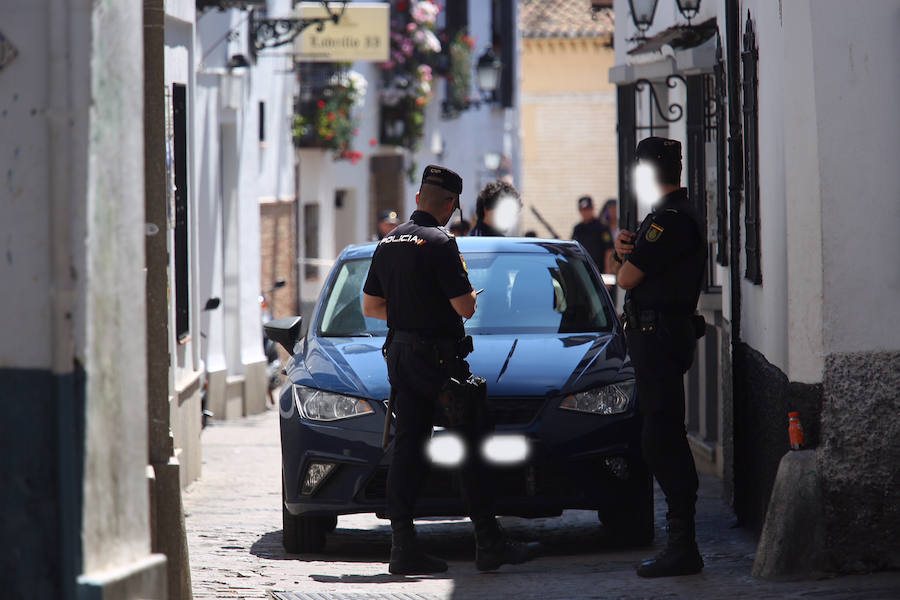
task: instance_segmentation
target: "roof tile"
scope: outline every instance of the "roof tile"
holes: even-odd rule
[[[525,38],[551,37],[586,38],[611,36],[614,32],[615,21],[612,8],[601,8],[592,16],[591,0],[520,0],[519,9],[519,29]]]

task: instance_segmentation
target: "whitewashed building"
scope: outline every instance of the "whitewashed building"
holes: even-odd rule
[[[142,598],[164,600],[167,588],[166,557],[152,550],[151,462],[148,453],[148,395],[144,244],[146,239],[143,115],[142,8],[139,3],[56,2],[31,0],[4,3],[0,20],[0,165],[5,178],[0,193],[0,236],[5,244],[0,269],[3,291],[0,295],[0,391],[4,412],[0,425],[0,538],[0,578],[3,598]]]
[[[895,42],[900,32],[900,2],[893,0],[849,4],[836,1],[703,0],[699,2],[616,0],[616,63],[609,75],[618,88],[619,149],[622,226],[634,226],[641,212],[627,189],[635,143],[651,134],[681,139],[685,153],[684,183],[708,224],[711,264],[701,306],[711,326],[701,346],[696,369],[688,376],[688,426],[698,462],[722,474],[740,522],[757,529],[762,526],[779,459],[788,450],[787,412],[799,410],[809,446],[816,448],[818,474],[812,491],[823,498],[825,568],[858,571],[899,566],[900,548],[882,534],[900,528],[896,507],[900,501],[900,457],[896,412],[900,405],[900,280],[896,266],[896,232],[900,227],[900,176],[893,162],[900,126],[894,106],[900,83]],[[640,40],[631,6],[646,29]],[[678,10],[699,3],[699,12]]]
[[[207,408],[218,418],[232,418],[264,410],[267,396],[266,358],[263,352],[260,304],[258,300],[261,291],[260,220],[261,204],[294,201],[294,159],[290,128],[295,79],[291,57],[283,51],[255,51],[250,26],[253,19],[289,17],[293,9],[291,0],[243,3],[255,13],[239,8],[207,8],[197,13],[196,97],[193,116],[198,224],[198,294],[200,307],[216,297],[222,302],[217,308],[203,312],[198,322],[203,335],[201,354],[207,374],[208,390]]]
[[[402,222],[415,208],[415,195],[423,168],[430,163],[442,164],[458,172],[465,181],[461,202],[465,217],[474,223],[474,210],[477,193],[487,182],[506,176],[516,183],[521,183],[521,146],[519,137],[518,42],[516,26],[517,1],[448,0],[438,17],[434,29],[440,34],[449,31],[448,40],[454,33],[465,32],[473,39],[470,96],[473,102],[468,109],[458,112],[445,110],[449,87],[444,77],[434,74],[433,97],[425,110],[424,135],[419,149],[413,152],[383,142],[381,96],[383,89],[382,72],[376,63],[357,61],[350,68],[364,76],[369,83],[364,104],[359,110],[360,121],[353,148],[361,154],[356,161],[336,160],[330,151],[314,148],[298,148],[300,297],[302,313],[306,314],[319,294],[328,266],[346,245],[374,239],[377,214],[386,210],[395,210]],[[493,98],[486,98],[477,87],[476,62],[492,44],[502,65],[500,87]],[[309,66],[299,65],[301,93],[304,85],[303,72]],[[398,1],[390,4],[396,12]]]

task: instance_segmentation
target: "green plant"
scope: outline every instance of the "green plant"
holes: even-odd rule
[[[334,150],[338,159],[345,158],[357,162],[360,154],[352,150],[352,139],[358,132],[358,118],[354,114],[354,108],[363,105],[367,87],[367,81],[362,75],[354,71],[335,73],[321,91],[317,100],[307,102],[298,106],[293,121],[293,136],[295,145],[299,147],[318,147]]]
[[[457,116],[469,107],[470,103],[472,56],[475,43],[473,38],[469,36],[464,32],[459,32],[450,43],[449,52],[449,72],[447,78],[447,97],[443,109],[444,117],[451,118]]]
[[[425,108],[432,98],[432,64],[441,53],[441,43],[434,32],[436,19],[441,9],[439,5],[429,0],[410,1],[396,0],[393,4],[393,14],[391,22],[391,51],[390,60],[379,65],[382,71],[383,87],[380,95],[381,107],[381,142],[387,145],[402,146],[414,152],[418,148],[424,135]]]

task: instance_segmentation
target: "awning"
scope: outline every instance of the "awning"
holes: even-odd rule
[[[630,58],[626,64],[613,66],[610,70],[609,81],[617,85],[631,83],[640,79],[662,79],[673,74],[690,75],[711,72],[716,62],[716,48],[715,37],[717,29],[716,19],[712,18],[696,26],[688,27],[680,25],[671,27],[644,41],[628,52]]]

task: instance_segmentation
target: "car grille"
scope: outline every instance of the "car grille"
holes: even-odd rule
[[[548,463],[518,468],[500,469],[493,471],[495,491],[498,497],[530,497],[551,496],[556,497],[574,495],[580,492],[567,475]],[[452,471],[437,469],[431,469],[420,491],[420,498],[449,499],[462,498],[458,479]],[[362,499],[368,502],[383,501],[386,497],[387,467],[378,467],[363,490]]]
[[[489,414],[496,425],[528,425],[535,419],[545,403],[545,399],[541,397],[489,397],[487,401]]]

